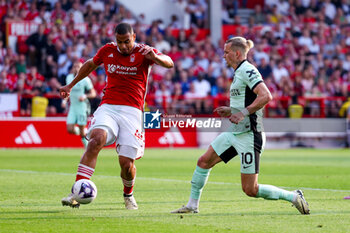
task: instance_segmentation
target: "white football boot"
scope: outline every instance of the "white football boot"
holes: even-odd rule
[[[79,202],[75,200],[72,193],[70,193],[67,197],[63,198],[62,198],[61,202],[63,206],[69,206],[73,208],[79,208],[80,204]]]
[[[138,206],[135,199],[133,195],[129,196],[126,196],[124,195],[125,208],[129,210],[134,210],[138,209]]]
[[[194,209],[186,206],[182,206],[182,207],[178,209],[171,212],[172,213],[199,213],[199,212],[198,208]]]
[[[310,214],[310,211],[309,206],[305,199],[302,191],[300,190],[298,190],[292,191],[297,194],[296,200],[292,202],[293,204],[298,210],[301,214],[306,215]]]

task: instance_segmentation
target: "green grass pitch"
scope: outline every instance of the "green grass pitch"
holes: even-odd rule
[[[60,199],[68,194],[73,183],[78,162],[83,151],[78,149],[72,150],[51,149],[45,150],[27,149],[25,150],[0,150],[0,232],[157,232],[333,232],[350,232],[350,200],[343,200],[344,196],[350,195],[350,150],[315,150],[311,149],[285,150],[267,150],[262,154],[259,181],[263,184],[271,184],[291,190],[301,187],[311,208],[311,216],[302,216],[290,203],[283,201],[270,201],[248,197],[241,191],[239,167],[239,159],[235,158],[228,164],[219,164],[212,170],[211,175],[202,195],[199,214],[180,215],[169,212],[187,203],[190,191],[190,181],[198,157],[205,151],[197,149],[147,149],[144,158],[136,162],[137,176],[134,192],[140,210],[130,211],[123,209],[122,185],[119,175],[120,170],[114,149],[104,149],[100,154],[93,180],[98,188],[98,196],[94,202],[76,209],[61,206]]]

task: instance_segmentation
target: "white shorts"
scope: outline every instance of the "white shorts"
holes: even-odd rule
[[[142,125],[142,111],[134,107],[121,105],[116,105],[104,104],[99,106],[95,112],[92,120],[88,130],[87,137],[89,139],[93,129],[102,129],[106,131],[107,135],[106,146],[112,144],[116,141],[116,149],[118,154],[122,156],[128,157],[132,159],[138,159],[142,157],[144,153],[145,138]]]

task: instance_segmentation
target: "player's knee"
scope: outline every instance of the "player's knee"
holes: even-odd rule
[[[67,128],[67,132],[70,134],[74,134],[74,130],[70,128]]]
[[[69,125],[68,124],[67,128],[66,128],[68,133],[70,134],[74,134],[74,127],[72,127]]]
[[[250,197],[255,197],[257,196],[258,188],[253,186],[247,185],[242,185],[242,189],[245,194]]]
[[[209,169],[213,167],[219,162],[221,161],[220,157],[218,157],[214,151],[209,150],[206,152],[198,159],[197,164],[200,167],[205,169]]]
[[[96,137],[92,137],[89,141],[89,147],[98,149],[103,147],[105,144],[105,139],[101,136],[94,136]]]
[[[202,168],[207,169],[211,168],[209,167],[210,163],[209,165],[209,161],[204,155],[202,156],[198,159],[197,165]]]

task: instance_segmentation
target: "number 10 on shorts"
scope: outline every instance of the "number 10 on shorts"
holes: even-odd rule
[[[241,153],[242,163],[244,169],[248,168],[248,167],[252,166],[253,158],[253,157],[252,153],[248,152],[246,153]]]

